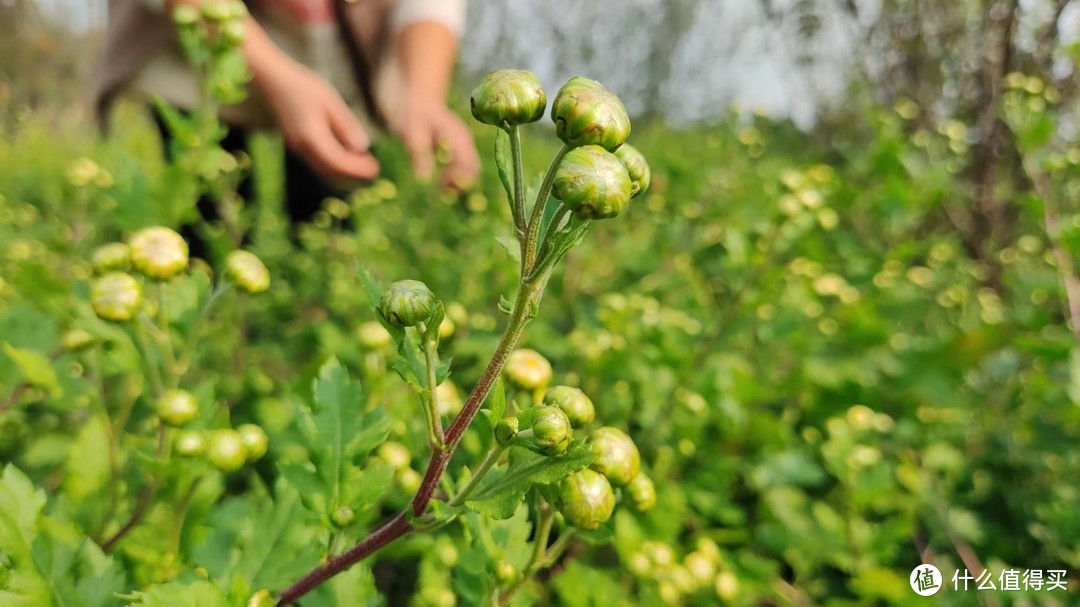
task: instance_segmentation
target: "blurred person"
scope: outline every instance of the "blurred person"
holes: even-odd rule
[[[446,104],[457,47],[464,20],[465,0],[248,0],[247,35],[242,50],[251,71],[248,100],[222,109],[221,117],[231,129],[221,145],[231,151],[245,150],[251,130],[275,127],[285,140],[285,193],[287,213],[294,222],[310,220],[326,197],[342,195],[335,182],[373,180],[379,173],[379,164],[368,148],[373,135],[386,129],[399,138],[409,153],[415,174],[422,180],[436,176],[436,151],[442,146],[450,157],[438,178],[443,186],[460,191],[469,187],[478,175],[479,161],[470,131]],[[104,57],[96,96],[99,119],[104,120],[114,99],[125,90],[157,97],[180,109],[196,107],[200,84],[183,57],[169,13],[184,4],[197,5],[215,0],[110,0]],[[212,220],[212,204],[199,203],[204,217]],[[169,136],[160,117],[156,117],[165,138]]]

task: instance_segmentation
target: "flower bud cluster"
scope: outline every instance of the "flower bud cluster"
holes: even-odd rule
[[[739,584],[738,579],[729,569],[717,544],[709,538],[699,538],[694,550],[686,554],[681,560],[677,558],[675,550],[668,544],[656,541],[645,541],[638,550],[629,556],[627,566],[630,572],[642,579],[650,579],[656,583],[659,596],[665,605],[680,605],[685,603],[687,595],[706,593],[726,604],[736,598]]]
[[[245,465],[261,459],[268,451],[269,441],[264,430],[256,424],[242,424],[234,429],[216,429],[207,431],[189,430],[182,430],[176,434],[173,444],[175,453],[183,457],[202,457],[218,470],[226,473],[238,470]],[[182,393],[187,396],[177,394],[172,397],[178,402],[191,397],[186,393]],[[159,416],[168,423],[176,425],[174,421],[166,420],[159,404]]]

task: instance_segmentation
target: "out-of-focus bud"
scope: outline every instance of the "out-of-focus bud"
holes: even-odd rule
[[[638,512],[646,512],[650,510],[655,506],[657,497],[653,481],[646,475],[639,471],[624,488],[625,493],[632,509]]]
[[[431,318],[435,311],[438,303],[435,295],[424,283],[414,280],[402,280],[391,284],[382,295],[380,303],[381,312],[390,324],[401,328],[414,326]]]
[[[229,429],[221,429],[212,431],[209,437],[206,456],[208,461],[221,472],[233,472],[243,467],[247,460],[247,452],[239,432]]]
[[[236,47],[242,46],[247,37],[247,33],[246,24],[241,21],[232,21],[223,26],[221,33],[221,40],[225,43],[231,46]]]
[[[174,24],[181,27],[189,27],[194,25],[199,21],[200,17],[198,9],[190,5],[179,5],[173,12],[172,17]]]
[[[510,383],[519,388],[532,392],[545,388],[551,380],[553,373],[550,362],[535,350],[529,349],[517,349],[510,354],[505,365],[505,374]]]
[[[410,468],[405,468],[397,472],[395,476],[397,482],[402,489],[409,493],[414,493],[419,490],[424,478],[417,471]]]
[[[189,430],[179,431],[176,437],[174,443],[175,452],[182,457],[194,457],[200,455],[205,451],[206,445],[206,440],[204,436],[201,432]]]
[[[168,228],[157,226],[143,229],[135,233],[129,240],[132,264],[136,270],[148,277],[162,280],[171,278],[184,271],[188,264],[189,258],[188,245],[178,233]]]
[[[599,146],[590,145],[576,148],[567,153],[557,168],[553,183],[552,194],[578,216],[585,219],[603,219],[617,216],[629,203],[632,192],[632,183],[626,168],[616,156]]]
[[[91,303],[95,312],[100,318],[116,322],[124,322],[132,319],[138,311],[143,302],[142,289],[138,281],[132,276],[126,273],[112,272],[101,277],[94,281],[91,288]]]
[[[535,122],[542,117],[546,107],[546,95],[537,77],[531,71],[507,69],[492,72],[485,76],[471,94],[470,102],[473,117],[482,123],[504,128],[511,126]]]
[[[543,455],[554,456],[565,453],[573,437],[573,430],[569,420],[564,412],[557,407],[542,406],[529,409],[521,416],[527,419],[532,433],[519,433],[515,442]]]
[[[264,430],[259,426],[254,424],[247,423],[241,425],[236,428],[247,454],[247,461],[250,462],[256,461],[263,457],[267,451],[268,447],[268,437]]]
[[[500,445],[505,446],[510,444],[516,437],[519,431],[519,420],[515,417],[501,419],[496,425],[493,432],[496,440]]]
[[[452,321],[448,315],[444,316],[438,327],[438,334],[441,339],[445,339],[451,337],[455,331],[455,324],[453,320]]]
[[[552,105],[551,117],[556,127],[556,133],[560,140],[571,146],[598,145],[612,152],[623,144],[630,135],[631,124],[624,105],[618,97],[598,82],[582,77],[573,77],[559,91]]]
[[[66,351],[73,352],[84,349],[95,343],[96,339],[92,334],[85,330],[80,328],[74,328],[67,331],[62,335],[61,340],[62,346]]]
[[[335,510],[331,515],[331,523],[338,529],[344,528],[351,524],[355,517],[355,513],[353,509],[348,507],[342,507]]]
[[[277,603],[268,589],[261,589],[251,596],[248,601],[246,607],[272,607]]]
[[[247,251],[237,250],[232,252],[227,256],[225,275],[246,293],[258,293],[266,290],[270,287],[271,278],[268,269],[257,256]]]
[[[544,405],[557,407],[563,411],[574,428],[580,428],[592,422],[595,417],[595,410],[593,402],[579,389],[568,386],[553,386],[547,390],[544,396]]]
[[[105,273],[111,271],[125,271],[129,269],[131,251],[129,246],[123,243],[116,242],[103,245],[95,249],[91,255],[91,263],[96,272]]]
[[[160,419],[171,426],[179,426],[189,423],[197,417],[199,410],[198,402],[192,394],[186,391],[178,389],[171,389],[164,392],[156,406],[156,410]]]
[[[651,170],[645,157],[642,153],[630,144],[624,144],[615,151],[615,155],[622,163],[626,169],[631,181],[631,198],[635,197],[647,191],[651,183]]]
[[[395,470],[400,470],[408,468],[411,462],[411,455],[409,449],[402,443],[395,441],[386,441],[379,446],[377,450],[378,456]]]
[[[612,515],[615,503],[614,493],[610,484],[604,476],[590,469],[584,469],[566,478],[559,484],[558,499],[558,508],[567,522],[572,526],[587,530],[595,530],[604,524]]]
[[[702,587],[713,582],[716,574],[716,564],[708,555],[700,551],[695,551],[685,556],[683,564],[690,573],[698,587]]]
[[[385,348],[390,346],[392,338],[389,332],[384,328],[382,324],[376,321],[368,321],[361,324],[357,329],[356,334],[360,344],[364,348],[376,350]]]
[[[460,412],[463,407],[464,403],[456,386],[451,381],[445,381],[436,387],[436,398],[438,406],[437,414],[452,416]]]
[[[624,486],[631,482],[640,471],[640,456],[637,448],[633,441],[627,434],[616,428],[610,427],[603,427],[594,431],[591,436],[591,444],[597,456],[590,467],[606,476],[611,483],[616,486]]]
[[[492,568],[495,579],[502,585],[506,585],[515,581],[517,577],[517,568],[511,563],[505,559],[497,561],[493,564]]]

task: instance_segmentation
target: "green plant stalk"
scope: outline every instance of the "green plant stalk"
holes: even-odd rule
[[[179,371],[181,379],[187,373],[199,339],[201,330],[204,324],[205,324],[214,305],[221,297],[225,293],[229,290],[229,283],[222,283],[216,285],[212,288],[211,293],[195,321],[191,327],[184,349],[179,361],[180,367]]]
[[[433,451],[441,451],[444,447],[445,438],[440,413],[439,415],[436,390],[437,344],[434,340],[425,340],[424,350],[427,373],[427,398],[421,398],[427,418],[430,446]]]
[[[156,285],[156,293],[158,309],[158,336],[165,361],[165,371],[163,380],[166,388],[176,388],[179,382],[180,372],[170,333],[169,322],[166,304],[165,283],[159,280]]]
[[[524,174],[521,145],[520,131],[518,125],[512,125],[509,130],[510,143],[513,166],[513,176],[514,198],[512,210],[515,227],[515,232],[521,247],[521,252],[524,256],[526,245],[526,230],[527,230],[524,206],[525,202]]]
[[[156,359],[152,354],[152,350],[146,336],[145,324],[149,320],[141,313],[134,329],[138,345],[137,349],[141,351],[143,359],[146,365],[151,385],[155,398],[160,398],[163,393],[162,381]]]
[[[498,461],[501,456],[506,450],[507,446],[495,444],[488,452],[468,482],[448,503],[449,506],[455,507],[461,505],[479,485],[482,479],[486,474]]]
[[[532,556],[521,577],[504,592],[499,595],[497,605],[501,607],[509,604],[514,595],[520,590],[531,576],[545,567],[545,563],[549,560],[547,546],[555,516],[555,510],[541,498],[539,498],[540,514],[537,524],[537,531]]]
[[[557,169],[563,158],[572,148],[564,144],[552,159],[534,203],[530,214],[525,245],[523,249],[521,276],[529,276],[532,272],[536,259],[540,231],[547,204],[547,199],[551,190]]]

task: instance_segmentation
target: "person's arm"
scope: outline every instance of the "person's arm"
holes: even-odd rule
[[[330,178],[372,179],[379,174],[378,163],[368,150],[368,137],[346,103],[332,86],[314,72],[291,58],[278,48],[254,19],[249,17],[247,21],[247,38],[242,49],[252,74],[252,83],[271,111],[288,147],[321,173]],[[180,5],[198,5],[211,0],[166,0],[165,5],[170,12]]]

